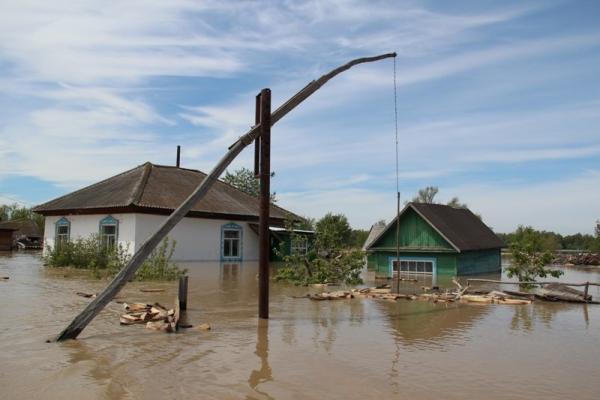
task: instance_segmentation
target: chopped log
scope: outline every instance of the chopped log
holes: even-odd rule
[[[157,321],[155,322],[151,321],[146,323],[146,328],[159,331],[166,331],[168,326],[168,324],[166,322],[162,321]]]
[[[127,303],[123,303],[125,310],[130,311],[128,312],[144,311],[148,310],[152,308],[152,305],[144,303],[133,303],[129,304]]]
[[[175,332],[177,330],[181,314],[180,305],[180,300],[177,296],[175,299],[174,306],[173,320],[174,328],[173,326]]]
[[[212,329],[211,325],[207,323],[204,323],[194,328],[201,331],[207,331]]]

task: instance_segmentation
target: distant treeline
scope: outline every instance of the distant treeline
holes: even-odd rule
[[[496,233],[508,246],[516,242],[525,242],[534,243],[537,251],[575,250],[594,251],[600,251],[600,222],[596,221],[595,235],[578,233],[576,234],[563,236],[561,234],[549,231],[538,231],[529,226],[519,226],[515,232],[509,233]]]

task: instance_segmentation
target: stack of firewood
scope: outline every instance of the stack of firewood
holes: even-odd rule
[[[145,324],[147,328],[171,333],[176,331],[178,327],[179,317],[179,310],[178,303],[176,300],[174,309],[168,309],[157,302],[153,304],[139,303],[123,303],[126,312],[120,316],[120,325]]]

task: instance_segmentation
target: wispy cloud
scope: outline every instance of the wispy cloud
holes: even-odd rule
[[[600,32],[593,26],[564,29],[552,19],[561,20],[560,12],[541,4],[511,6],[499,1],[496,7],[479,8],[411,2],[350,0],[277,2],[161,0],[107,1],[100,4],[91,0],[46,2],[29,0],[3,4],[0,20],[0,108],[0,176],[27,175],[68,188],[92,182],[148,160],[167,163],[175,143],[184,145],[184,165],[208,170],[230,144],[253,123],[254,94],[262,87],[272,88],[275,107],[313,78],[354,57],[397,50],[400,123],[400,179],[403,192],[429,183],[447,187],[478,183],[474,172],[496,171],[499,166],[521,169],[519,173],[551,161],[569,160],[568,176],[580,176],[581,169],[591,164],[600,151],[597,74],[593,68],[600,44]],[[273,140],[274,187],[283,204],[318,217],[329,209],[344,211],[358,224],[367,227],[390,200],[386,193],[395,189],[392,60],[348,70],[275,126]],[[252,152],[244,152],[231,167],[251,165]],[[566,7],[575,13],[574,6],[554,2],[552,8]]]

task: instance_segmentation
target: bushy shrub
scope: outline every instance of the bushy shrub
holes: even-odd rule
[[[89,270],[94,277],[99,278],[111,277],[117,274],[129,261],[131,257],[127,246],[118,245],[112,246],[105,246],[97,233],[85,239],[80,238],[76,240],[58,243],[53,247],[47,247],[44,262],[47,267],[54,268],[68,267],[78,269]],[[155,249],[136,273],[134,280],[173,280],[184,274],[187,270],[180,270],[175,264],[170,261],[176,245],[174,240],[169,246],[169,239],[165,238],[159,247]]]

